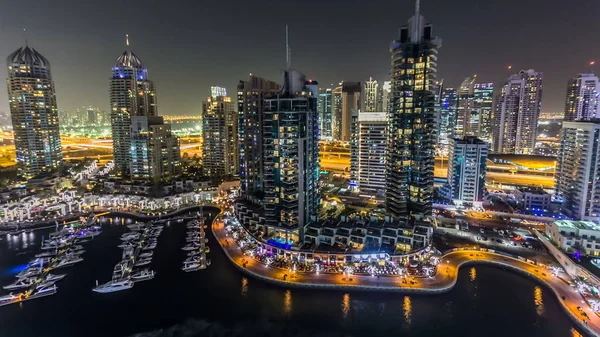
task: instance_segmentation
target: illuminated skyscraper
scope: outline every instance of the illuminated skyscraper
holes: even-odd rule
[[[594,74],[580,74],[575,78],[571,79],[568,83],[564,117],[564,121],[587,120],[595,118],[600,118],[600,114],[598,110],[600,83],[598,77]]]
[[[450,140],[449,149],[448,171],[447,174],[448,184],[447,186],[449,199],[472,203],[477,202],[482,202],[485,196],[485,181],[488,152],[488,144],[478,138],[470,136],[460,138],[454,138]]]
[[[333,135],[333,140],[341,140],[342,120],[342,87],[340,82],[340,85],[332,89],[332,113]]]
[[[537,124],[541,106],[542,90],[542,73],[535,72],[532,68],[510,76],[498,95],[495,105],[493,127],[493,149],[495,153],[512,154],[534,154],[535,143],[537,134]]]
[[[203,103],[203,113],[202,117],[203,125],[203,170],[205,175],[211,177],[226,177],[236,175],[239,171],[239,158],[238,125],[239,119],[233,103],[230,97],[226,96],[225,88],[217,87],[211,87],[211,96],[206,99]]]
[[[237,88],[238,102],[238,116],[239,122],[238,131],[240,146],[240,171],[241,189],[245,196],[254,197],[258,195],[258,199],[262,199],[263,189],[263,156],[262,143],[264,99],[274,95],[279,91],[280,85],[275,82],[259,77],[251,75],[247,81],[240,81]]]
[[[492,139],[492,127],[491,123],[493,107],[493,94],[494,88],[493,83],[475,83],[473,97],[473,109],[471,113],[471,120],[469,124],[470,131],[470,135],[478,138],[491,145]]]
[[[383,84],[380,97],[381,97],[381,102],[380,107],[378,110],[383,112],[387,112],[389,111],[389,107],[391,90],[391,82],[386,80]]]
[[[266,99],[263,120],[263,138],[265,210],[265,232],[286,239],[287,244],[291,240],[296,243],[302,241],[304,226],[311,221],[315,221],[317,216],[319,165],[318,140],[317,81],[307,81],[305,76],[299,72],[290,68],[288,64],[282,89],[276,96]]]
[[[458,99],[456,90],[453,88],[445,88],[441,90],[440,97],[440,110],[438,124],[437,144],[441,149],[448,150],[449,139],[454,137],[454,132],[455,128],[457,104]]]
[[[364,85],[364,112],[374,112],[378,111],[378,102],[380,102],[379,95],[379,86],[377,81],[370,78],[368,82],[367,80]]]
[[[319,123],[319,131],[320,139],[331,140],[333,137],[332,100],[332,88],[319,88],[318,101]]]
[[[594,121],[567,121],[562,124],[560,151],[557,160],[556,183],[555,188],[557,196],[563,200],[561,211],[575,220],[593,221],[600,224],[600,122]]]
[[[469,133],[470,129],[470,122],[471,114],[473,107],[473,96],[475,79],[471,77],[468,77],[463,80],[457,91],[458,100],[457,104],[455,128],[454,132],[454,136],[461,138]]]
[[[420,15],[417,1],[416,12],[409,20],[407,25],[400,28],[398,40],[393,41],[390,48],[392,56],[390,110],[388,114],[388,144],[386,198],[386,210],[394,219],[411,215],[430,215],[432,211],[434,160],[434,147],[436,139],[436,92],[438,88],[436,82],[438,50],[441,46],[441,40],[433,36],[432,25],[426,23],[424,17]]]
[[[342,87],[342,100],[341,123],[340,140],[344,142],[349,142],[351,137],[352,119],[353,112],[359,111],[361,105],[360,101],[361,93],[361,86],[360,82],[343,82]]]
[[[378,195],[382,196],[385,192],[386,177],[385,179],[387,133],[387,114],[383,112],[360,112],[356,111],[353,123],[351,145],[351,189],[357,190],[362,194]]]
[[[117,59],[112,69],[112,77],[110,81],[111,122],[114,154],[114,158],[116,169],[122,173],[128,172],[130,168],[131,136],[131,117],[136,116],[144,116],[148,117],[157,116],[157,103],[154,85],[148,78],[147,70],[140,59],[128,49],[121,54]]]
[[[62,153],[59,129],[59,120],[55,93],[49,61],[34,49],[27,46],[18,49],[7,57],[8,74],[7,85],[9,102],[14,135],[18,172],[20,176],[29,179],[40,173],[56,170],[62,162]]]

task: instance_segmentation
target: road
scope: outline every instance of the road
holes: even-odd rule
[[[521,260],[485,251],[473,250],[461,250],[452,252],[443,256],[438,267],[438,271],[433,277],[425,278],[409,278],[408,282],[402,277],[383,277],[352,275],[349,279],[341,274],[293,273],[282,269],[269,267],[245,255],[232,238],[227,237],[224,224],[221,220],[216,219],[212,226],[213,233],[226,254],[239,269],[253,276],[284,286],[309,287],[326,289],[331,288],[347,290],[363,290],[422,293],[441,293],[452,289],[456,282],[460,266],[471,263],[479,263],[492,264],[526,274],[533,277],[549,286],[558,298],[564,309],[579,326],[590,334],[600,337],[600,317],[593,313],[589,307],[582,303],[582,296],[572,287],[560,278],[554,276],[546,269]],[[579,311],[577,307],[582,307],[588,318],[584,317]],[[584,319],[588,320],[587,325],[583,323]]]

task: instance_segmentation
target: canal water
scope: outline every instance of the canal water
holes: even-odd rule
[[[489,266],[468,267],[460,272],[458,283],[452,291],[441,295],[411,295],[358,292],[321,291],[279,288],[247,277],[232,266],[209,232],[212,265],[206,270],[186,274],[180,270],[186,253],[179,248],[185,245],[185,226],[179,222],[166,227],[158,241],[151,267],[157,272],[155,279],[137,284],[131,290],[108,294],[98,294],[91,291],[97,279],[101,283],[110,279],[114,265],[120,260],[119,235],[127,230],[123,223],[130,220],[115,219],[103,226],[103,233],[93,241],[85,244],[84,262],[55,272],[68,274],[58,285],[58,293],[51,296],[0,308],[0,337],[133,336],[274,336],[341,336],[544,336],[581,336],[549,290],[534,281],[513,273]],[[18,237],[1,237],[0,242],[0,285],[13,283],[14,276],[40,249],[41,238],[52,230],[41,230]]]

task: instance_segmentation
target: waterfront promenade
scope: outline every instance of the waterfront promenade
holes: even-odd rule
[[[461,250],[448,253],[441,258],[437,269],[437,273],[431,277],[413,277],[383,276],[351,275],[320,273],[294,273],[283,269],[270,267],[244,254],[233,239],[227,236],[224,224],[217,216],[211,227],[216,239],[228,258],[232,261],[237,268],[249,275],[267,282],[286,287],[299,287],[303,288],[371,291],[428,294],[442,293],[451,290],[457,282],[458,272],[461,267],[470,264],[492,264],[534,278],[547,286],[554,292],[565,311],[581,329],[594,336],[600,336],[600,317],[596,315],[584,301],[582,296],[564,280],[555,276],[547,269],[521,260],[490,252],[475,250]],[[582,308],[587,317],[582,314],[578,307]]]

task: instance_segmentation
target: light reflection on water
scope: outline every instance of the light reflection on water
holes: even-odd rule
[[[342,310],[343,318],[347,318],[348,314],[350,310],[350,295],[347,293],[343,295],[342,300],[342,306],[341,304]]]
[[[248,291],[248,279],[246,277],[242,277],[241,282],[241,294],[242,296],[246,296]]]
[[[25,250],[32,247],[37,245],[38,237],[34,231],[30,233],[24,233],[17,235],[6,235],[7,246],[9,250]]]
[[[291,292],[290,290],[286,290],[284,297],[283,308],[284,313],[288,315],[290,315],[292,310],[292,299]]]
[[[411,324],[412,306],[411,300],[409,296],[405,296],[404,299],[403,306],[405,322],[408,326],[409,325]]]
[[[542,316],[544,312],[544,308],[542,295],[542,289],[538,286],[536,286],[534,290],[534,304],[536,307],[536,311],[539,316]]]

